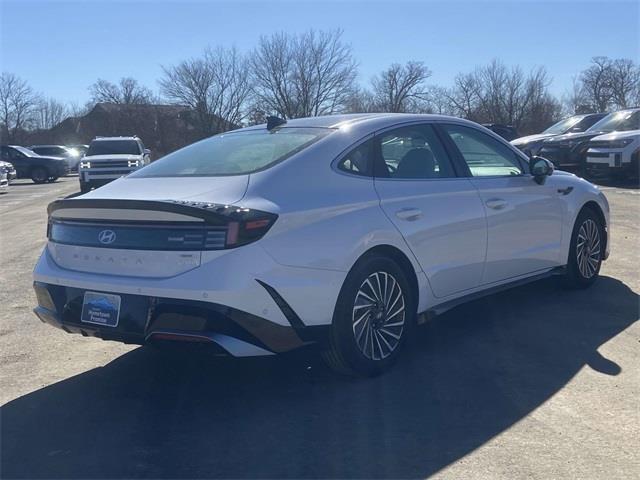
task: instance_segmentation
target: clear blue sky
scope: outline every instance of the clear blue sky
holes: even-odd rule
[[[360,81],[367,84],[372,75],[394,62],[422,59],[434,73],[430,83],[448,85],[457,72],[470,70],[497,57],[507,64],[518,64],[526,69],[543,64],[553,78],[552,91],[559,95],[569,88],[572,77],[589,64],[591,56],[601,55],[639,59],[640,1],[504,1],[500,2],[480,1],[299,1],[295,2],[149,1],[93,1],[77,2],[19,0],[1,0],[1,70],[12,72],[27,80],[38,91],[63,101],[85,102],[88,98],[87,87],[99,77],[114,81],[123,76],[132,76],[155,91],[162,67],[199,54],[206,45],[235,45],[244,52],[250,50],[261,35],[277,31],[298,32],[311,28],[320,29],[343,28],[345,41],[351,44],[360,66]]]

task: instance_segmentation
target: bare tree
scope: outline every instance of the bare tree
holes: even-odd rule
[[[476,117],[479,113],[479,104],[480,100],[479,93],[480,90],[479,81],[475,73],[457,74],[454,80],[454,86],[445,92],[452,107],[454,115],[460,116],[472,120],[476,120]]]
[[[544,68],[536,68],[526,75],[519,66],[509,68],[495,59],[488,65],[476,68],[473,72],[459,75],[455,78],[453,89],[443,91],[448,98],[454,114],[482,123],[499,123],[512,125],[523,131],[535,131],[545,126],[559,116],[561,105],[548,91],[550,81]]]
[[[94,107],[96,103],[89,101],[84,104],[80,104],[77,102],[69,102],[66,107],[68,112],[69,116],[76,117],[80,117],[85,115],[89,113]]]
[[[592,65],[582,72],[580,77],[582,85],[583,94],[588,102],[599,112],[605,112],[610,108],[613,98],[613,92],[611,83],[612,71],[612,61],[607,57],[593,57],[591,61]]]
[[[372,82],[373,91],[379,110],[390,112],[400,112],[417,111],[423,108],[419,104],[425,101],[427,97],[425,82],[432,74],[423,62],[409,61],[404,65],[394,64],[374,78]]]
[[[631,59],[617,59],[612,62],[611,67],[610,75],[611,93],[613,101],[618,108],[625,108],[633,106],[638,100],[640,96],[640,69]]]
[[[344,109],[356,78],[357,66],[352,57],[351,47],[341,42],[342,30],[316,32],[312,30],[296,36],[283,33],[277,33],[269,37],[262,36],[258,46],[251,55],[251,67],[254,83],[254,92],[260,103],[270,110],[266,113],[273,113],[288,118],[323,115],[333,113]]]
[[[235,128],[243,121],[251,90],[248,62],[235,48],[227,49],[218,47],[206,49],[202,57],[186,60],[175,66],[163,67],[164,77],[159,82],[162,94],[174,102],[191,107],[195,112],[197,124],[201,130],[201,135],[208,135]]]
[[[454,115],[454,108],[450,100],[450,90],[444,87],[432,85],[427,88],[427,108],[430,113],[445,115]]]
[[[38,95],[34,93],[33,89],[23,80],[11,73],[3,72],[0,78],[0,125],[2,136],[2,142],[16,142],[26,129],[30,127],[33,119],[34,110],[39,100]]]
[[[379,111],[374,94],[370,91],[362,88],[356,85],[350,91],[344,105],[344,113],[367,113]]]
[[[568,115],[591,113],[594,113],[592,106],[588,104],[583,91],[581,83],[578,76],[574,76],[572,79],[572,83],[569,89],[567,89],[562,98],[562,102],[564,106],[564,112]]]
[[[60,123],[63,120],[69,115],[69,111],[65,105],[52,98],[42,98],[37,104],[34,109],[34,127],[37,129],[49,129]]]
[[[89,87],[91,98],[93,103],[103,103],[101,102],[120,104],[150,104],[154,94],[146,87],[142,86],[134,79],[130,77],[122,77],[117,85],[104,79],[99,79]]]

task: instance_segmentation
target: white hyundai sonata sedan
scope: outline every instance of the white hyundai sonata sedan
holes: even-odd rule
[[[554,171],[551,163],[539,157],[530,159],[501,138],[475,123],[442,115],[360,114],[289,120],[269,119],[270,123],[218,135],[176,151],[130,175],[84,195],[49,204],[48,243],[34,270],[38,318],[71,333],[139,344],[188,341],[208,343],[213,352],[235,356],[271,355],[318,342],[328,363],[338,371],[362,375],[376,374],[394,363],[415,323],[427,315],[440,313],[464,301],[551,275],[563,275],[572,286],[585,287],[595,282],[602,261],[608,257],[609,206],[604,195],[592,184],[569,173]]]

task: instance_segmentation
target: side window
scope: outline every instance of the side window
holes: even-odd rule
[[[473,128],[457,125],[445,124],[441,126],[447,133],[456,145],[468,167],[473,177],[492,176],[503,176],[520,175],[524,173],[517,155],[506,146],[488,135]]]
[[[368,140],[357,147],[350,152],[341,160],[337,166],[341,170],[353,174],[363,176],[373,176],[373,140]]]
[[[381,155],[387,170],[382,176],[401,179],[417,179],[450,178],[455,176],[451,163],[432,126],[428,125],[417,125],[399,128],[383,134],[379,136]]]

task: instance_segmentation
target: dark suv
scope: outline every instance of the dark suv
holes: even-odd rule
[[[65,158],[68,162],[70,171],[77,171],[79,162],[82,155],[78,150],[60,145],[34,145],[29,147],[29,149],[41,156]]]
[[[640,129],[640,108],[634,108],[611,113],[583,132],[571,133],[555,136],[544,141],[537,154],[553,162],[557,168],[566,169],[583,170],[585,161],[585,155],[589,147],[589,141],[596,136],[617,131],[627,131]]]
[[[553,137],[570,133],[584,132],[607,115],[606,113],[595,113],[591,114],[576,115],[563,119],[549,127],[541,133],[518,138],[510,142],[529,156],[537,155],[544,141]]]
[[[8,145],[2,145],[0,148],[0,160],[11,163],[16,168],[17,178],[30,178],[33,182],[38,184],[55,181],[60,177],[68,174],[69,170],[68,164],[66,160],[58,157],[48,157],[39,155],[25,147]]]

